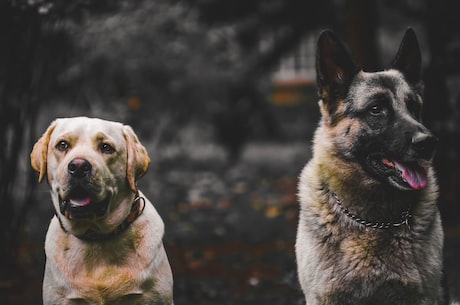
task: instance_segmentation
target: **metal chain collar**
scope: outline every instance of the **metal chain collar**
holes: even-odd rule
[[[358,223],[367,227],[375,229],[384,229],[397,228],[402,226],[406,226],[411,231],[410,223],[410,219],[413,217],[409,210],[409,209],[401,213],[401,220],[395,223],[391,222],[374,222],[365,220],[356,215],[351,212],[343,205],[341,201],[335,193],[331,191],[331,193],[335,200],[337,204],[345,215],[353,220]]]

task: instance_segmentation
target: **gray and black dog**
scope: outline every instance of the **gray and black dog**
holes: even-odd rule
[[[322,32],[318,40],[316,62],[319,102],[322,118],[314,136],[312,158],[302,171],[298,187],[301,208],[296,243],[296,252],[299,280],[308,305],[354,304],[425,305],[443,304],[444,292],[441,284],[442,272],[443,233],[437,204],[438,188],[431,163],[435,150],[437,140],[422,122],[423,86],[421,75],[421,54],[415,33],[410,27],[405,33],[397,53],[389,69],[377,72],[365,72],[356,66],[345,47],[333,32],[327,30]]]

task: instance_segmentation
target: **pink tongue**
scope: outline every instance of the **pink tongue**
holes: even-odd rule
[[[427,185],[427,177],[426,173],[424,169],[416,165],[414,165],[410,168],[405,165],[398,162],[394,161],[395,164],[398,169],[402,172],[402,176],[406,181],[413,189],[417,189],[417,190],[425,188]]]
[[[70,203],[75,206],[86,206],[90,204],[91,200],[89,197],[85,198],[71,199],[70,198]]]

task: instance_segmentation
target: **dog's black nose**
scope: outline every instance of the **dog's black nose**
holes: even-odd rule
[[[432,158],[436,148],[438,141],[439,140],[430,133],[418,132],[412,138],[412,144],[417,155],[419,157],[427,160]]]
[[[85,159],[79,158],[75,158],[69,163],[68,168],[68,172],[72,177],[77,178],[83,178],[90,174],[92,167],[91,163]]]

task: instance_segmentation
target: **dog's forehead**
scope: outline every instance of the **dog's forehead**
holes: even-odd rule
[[[365,72],[361,71],[356,77],[354,81],[360,85],[352,86],[349,93],[351,97],[357,101],[361,100],[364,104],[368,97],[387,92],[393,96],[401,98],[413,91],[408,83],[404,79],[403,74],[396,70],[385,70],[387,71],[373,72]]]
[[[106,136],[114,139],[115,140],[124,141],[123,129],[123,125],[121,123],[94,118],[80,117],[75,117],[73,118],[62,118],[56,120],[56,126],[53,132],[52,137],[57,138],[61,136],[66,134],[81,137],[87,137]]]

